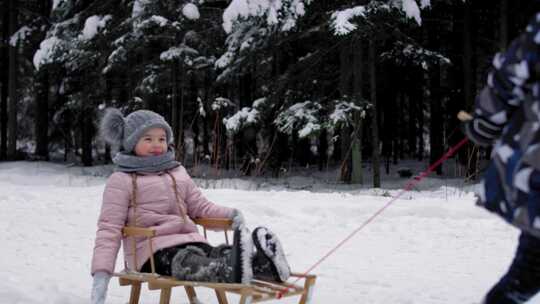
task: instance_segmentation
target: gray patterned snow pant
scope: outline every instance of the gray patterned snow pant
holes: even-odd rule
[[[232,268],[229,258],[231,250],[231,246],[227,245],[222,245],[214,247],[204,243],[189,243],[162,249],[155,252],[154,256],[156,271],[160,275],[173,276],[180,280],[215,282],[228,282],[231,276]],[[141,272],[152,272],[149,259],[143,266]]]

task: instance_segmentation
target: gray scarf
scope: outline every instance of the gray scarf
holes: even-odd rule
[[[180,162],[175,160],[175,154],[172,149],[168,149],[167,153],[155,156],[145,156],[143,157],[128,153],[122,152],[118,152],[113,159],[113,162],[116,166],[114,171],[128,173],[132,172],[149,173],[154,173],[168,170],[180,166]]]

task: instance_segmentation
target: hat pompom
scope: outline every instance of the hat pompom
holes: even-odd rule
[[[121,145],[123,139],[124,133],[125,121],[123,115],[118,108],[107,108],[101,121],[100,128],[100,133],[103,139],[107,142],[112,145]]]

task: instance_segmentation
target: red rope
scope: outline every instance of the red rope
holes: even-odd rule
[[[441,164],[445,161],[464,145],[464,144],[468,142],[468,138],[464,137],[459,143],[452,147],[438,160],[429,166],[427,170],[423,172],[419,175],[412,178],[409,181],[401,191],[357,228],[353,231],[344,239],[340,242],[314,264],[303,273],[303,277],[306,275],[318,266],[331,255],[377,217],[387,208],[404,194],[410,190],[432,172]],[[290,287],[278,292],[277,297],[280,298],[290,289]],[[300,277],[293,282],[293,284],[297,283],[302,278]]]

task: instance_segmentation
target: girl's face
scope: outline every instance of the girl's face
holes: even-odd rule
[[[165,130],[161,128],[152,128],[145,132],[145,134],[140,138],[135,147],[134,151],[137,156],[155,156],[163,154],[167,151],[167,139]]]

